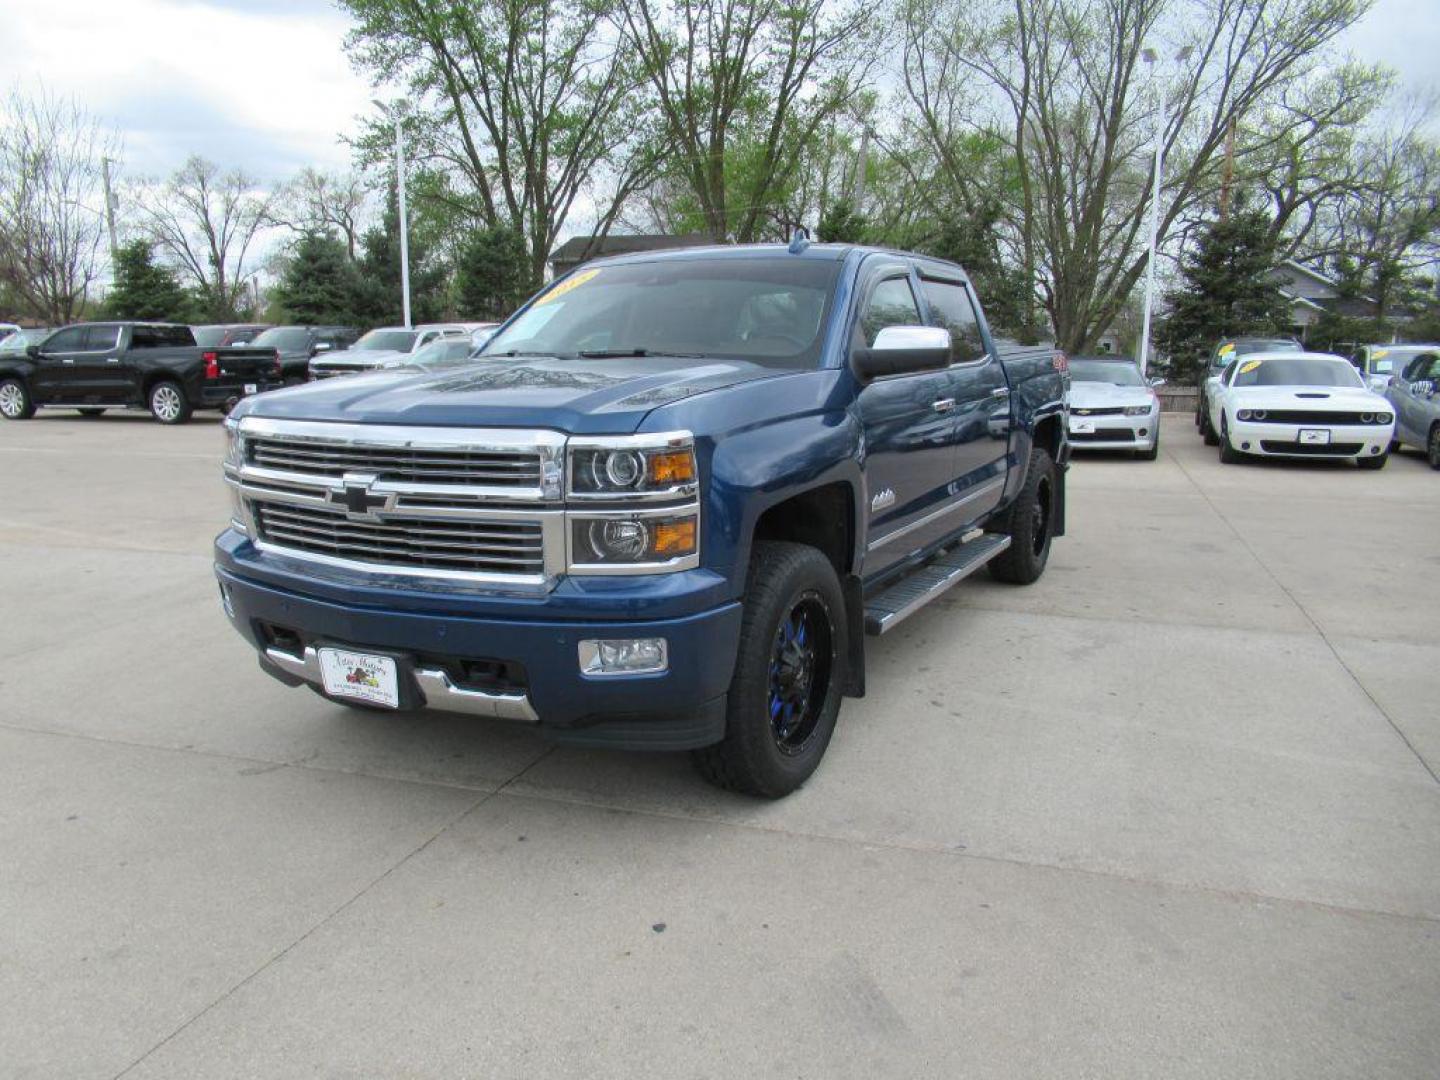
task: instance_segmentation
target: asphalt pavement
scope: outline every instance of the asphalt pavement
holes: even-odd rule
[[[267,679],[221,613],[208,546],[227,514],[213,417],[171,430],[138,415],[42,415],[0,425],[0,1072],[8,1078],[513,1077],[1420,1078],[1440,1072],[1440,477],[1415,456],[1397,456],[1378,474],[1322,464],[1221,466],[1184,416],[1167,417],[1159,462],[1082,457],[1071,471],[1070,535],[1056,544],[1046,577],[1028,589],[972,580],[870,647],[869,696],[846,702],[827,760],[806,788],[780,803],[759,802],[711,790],[681,758],[551,748],[528,734],[464,718],[360,714]]]

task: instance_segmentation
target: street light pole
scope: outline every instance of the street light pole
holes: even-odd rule
[[[1161,182],[1164,117],[1164,100],[1157,92],[1156,113],[1153,135],[1153,153],[1151,198],[1149,210],[1147,263],[1139,357],[1139,367],[1142,378],[1146,377],[1148,369],[1158,227],[1158,216]],[[1147,48],[1142,55],[1151,69],[1152,84],[1154,79],[1155,52]]]
[[[1155,86],[1156,110],[1153,132],[1152,184],[1148,219],[1148,240],[1146,276],[1139,357],[1139,367],[1142,378],[1146,377],[1148,369],[1158,241],[1159,209],[1162,175],[1165,122],[1165,100],[1162,88],[1155,82],[1157,55],[1154,49],[1145,48],[1141,55],[1151,72],[1151,83]],[[1181,49],[1174,59],[1181,63],[1190,56],[1192,49],[1188,46]]]
[[[116,204],[112,193],[110,168],[111,158],[102,156],[102,174],[105,204],[105,217],[107,226],[112,266],[112,276],[114,272],[114,267],[118,261],[118,245],[114,213]]]
[[[395,103],[393,108],[399,225],[401,256],[402,308],[403,324],[408,330],[412,326],[411,313],[408,238],[408,208],[402,123],[404,114],[404,100]],[[392,108],[377,98],[371,102],[387,114],[391,114]]]

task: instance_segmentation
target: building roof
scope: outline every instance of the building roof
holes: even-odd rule
[[[1333,279],[1292,259],[1282,260],[1275,270],[1287,269],[1303,275],[1314,281],[1332,288],[1338,288],[1338,283]]]

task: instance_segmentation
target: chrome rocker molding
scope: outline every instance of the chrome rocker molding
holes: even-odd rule
[[[424,698],[426,708],[487,718],[511,720],[537,724],[539,719],[525,694],[512,694],[468,689],[456,686],[445,671],[437,669],[415,668],[413,674]],[[317,649],[306,645],[303,659],[280,649],[268,647],[263,651],[267,661],[289,674],[317,686],[323,687]]]

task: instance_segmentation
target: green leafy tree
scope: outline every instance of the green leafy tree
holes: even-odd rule
[[[512,313],[528,295],[532,285],[529,261],[523,237],[514,230],[503,226],[475,231],[458,254],[455,276],[456,306],[461,315],[468,319],[500,320]]]
[[[1170,371],[1181,377],[1193,374],[1218,338],[1248,334],[1285,333],[1289,322],[1287,304],[1278,286],[1267,276],[1276,264],[1275,241],[1269,216],[1264,211],[1240,210],[1223,221],[1214,221],[1201,233],[1194,251],[1181,260],[1182,286],[1166,295],[1171,311],[1156,333],[1157,344],[1170,354]]]
[[[301,323],[320,324],[330,323],[351,324],[363,321],[360,316],[363,288],[356,266],[348,259],[345,244],[331,233],[311,233],[302,237],[273,292],[272,299],[287,320]]]
[[[1033,306],[1030,302],[1028,279],[1019,269],[1006,264],[998,242],[1000,210],[998,203],[988,201],[981,203],[973,213],[948,215],[940,222],[934,233],[914,245],[920,250],[960,264],[970,277],[983,304],[986,316],[993,330],[1031,342],[1038,340],[1037,330],[1031,323]]]
[[[112,318],[186,321],[191,317],[192,298],[180,284],[171,268],[154,262],[153,246],[150,242],[140,239],[125,245],[118,251],[114,269],[114,282],[106,298],[105,309]]]

